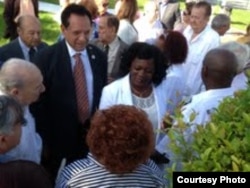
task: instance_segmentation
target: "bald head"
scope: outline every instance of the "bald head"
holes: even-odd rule
[[[30,15],[23,15],[18,18],[17,25],[17,31],[19,36],[24,43],[26,45],[29,47],[35,47],[39,45],[41,41],[41,25],[39,20],[37,17]]]
[[[13,96],[17,98],[21,104],[25,105],[29,105],[30,103],[35,102],[38,98],[41,92],[43,92],[45,88],[44,87],[43,82],[42,84],[43,79],[42,75],[39,69],[33,64],[27,61],[20,59],[16,58],[12,58],[10,59],[4,63],[0,71],[0,86],[2,91]]]
[[[203,81],[206,87],[206,89],[210,89],[223,88],[230,87],[233,79],[236,74],[237,70],[237,60],[235,55],[231,52],[227,50],[223,49],[215,48],[217,49],[210,50],[206,55],[203,61],[202,76]]]

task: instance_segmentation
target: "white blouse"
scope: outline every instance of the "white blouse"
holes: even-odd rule
[[[121,19],[120,21],[119,28],[117,34],[121,39],[123,41],[127,44],[130,45],[135,42],[138,41],[138,33],[134,26],[126,19]]]

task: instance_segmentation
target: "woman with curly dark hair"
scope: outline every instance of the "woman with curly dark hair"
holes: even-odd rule
[[[168,163],[167,159],[162,155],[165,151],[162,146],[161,149],[157,149],[157,145],[160,144],[161,140],[164,135],[165,134],[159,131],[161,127],[163,117],[166,112],[173,113],[176,106],[179,102],[181,98],[174,93],[168,86],[166,78],[166,71],[168,64],[163,55],[157,47],[141,42],[137,42],[132,44],[124,55],[121,61],[120,72],[121,78],[104,87],[103,89],[99,107],[101,109],[107,108],[113,105],[122,104],[133,105],[145,111],[147,114],[153,126],[155,133],[156,153],[158,157],[153,156],[153,158],[157,164]]]
[[[56,187],[60,188],[67,187],[164,187],[167,183],[161,172],[149,157],[153,151],[154,145],[154,138],[152,126],[145,113],[141,110],[135,107],[126,105],[116,105],[107,109],[97,111],[92,119],[90,129],[87,136],[87,142],[89,146],[90,152],[86,159],[79,160],[71,164],[64,169],[60,175]]]

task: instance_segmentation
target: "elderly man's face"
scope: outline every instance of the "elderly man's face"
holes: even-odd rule
[[[116,27],[109,27],[107,23],[107,17],[103,16],[105,17],[101,17],[99,21],[99,28],[98,32],[99,36],[99,40],[105,44],[108,44],[113,41],[116,35],[115,28]]]
[[[30,72],[27,76],[24,86],[18,89],[18,93],[16,96],[22,105],[29,105],[34,102],[37,101],[41,93],[45,91],[45,87],[43,84],[43,78],[40,72],[40,71],[36,70],[38,71]]]
[[[205,8],[201,7],[199,8],[195,7],[193,8],[192,8],[190,20],[190,25],[192,28],[194,32],[195,33],[199,33],[203,31],[203,30],[206,26],[209,20],[209,18],[210,17],[206,16],[206,12]]]
[[[28,19],[21,25],[23,26],[18,27],[17,32],[18,30],[18,34],[23,42],[29,47],[34,47],[38,46],[41,42],[41,28],[40,24],[36,21],[32,19]]]

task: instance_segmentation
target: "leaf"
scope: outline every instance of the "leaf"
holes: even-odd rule
[[[240,160],[236,157],[237,156],[231,155],[231,160],[232,158],[233,162],[237,163],[239,165],[240,164]]]
[[[234,172],[239,172],[239,168],[237,164],[233,161],[232,164],[232,168]]]

